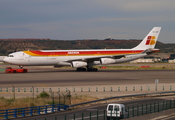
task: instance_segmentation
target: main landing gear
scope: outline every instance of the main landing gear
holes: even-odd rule
[[[18,66],[20,67],[18,68],[23,69],[23,66],[21,65]]]
[[[99,70],[96,68],[86,68],[88,69],[84,68],[77,68],[77,71],[84,71],[95,72]]]

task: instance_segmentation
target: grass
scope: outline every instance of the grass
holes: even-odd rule
[[[106,67],[105,69],[110,70],[110,69],[119,70],[155,70],[170,69],[175,69],[175,64],[173,63],[123,63],[119,64],[105,65],[103,65],[93,66],[99,69],[103,69],[105,68],[102,68],[103,66]],[[68,68],[72,69],[70,66],[65,66],[63,67],[60,68]],[[150,66],[148,67],[141,67],[143,66]],[[74,69],[76,68],[72,68]]]
[[[5,71],[5,69],[0,69],[0,71]]]
[[[86,102],[99,99],[100,98],[90,96],[88,95],[81,95],[77,96],[78,95],[74,96],[71,98],[71,104],[75,104],[79,103]]]
[[[130,65],[132,66],[125,65],[127,66],[114,66],[116,65],[112,66],[105,66],[106,68],[105,69],[110,69],[125,70],[155,70],[170,69],[175,69],[175,66],[171,66],[171,64],[169,65],[161,64],[163,65],[158,65],[154,64],[150,65],[143,65],[145,64],[138,65],[138,64],[135,66]],[[97,68],[102,69],[103,69],[101,66],[97,66]]]
[[[15,99],[7,99],[3,97],[1,97],[0,100],[0,110],[6,109],[21,108],[26,107],[41,106],[51,104],[53,104],[53,99],[49,97],[43,98],[39,97],[32,99],[34,98],[20,98],[13,100]],[[99,98],[89,96],[87,95],[78,95],[80,96],[74,95],[76,96],[71,97],[71,99],[67,98],[65,101],[65,104],[69,105],[71,101],[71,104],[75,104],[89,101],[96,100]],[[59,98],[54,98],[54,104],[59,104]],[[64,101],[62,97],[60,103],[64,104]]]
[[[175,64],[173,63],[123,63],[119,64],[115,64],[107,65],[103,65],[93,66],[99,69],[104,69],[104,68],[101,67],[103,66],[107,67],[105,69],[109,69],[124,70],[152,70],[156,69],[154,70],[169,69],[175,69]],[[76,69],[71,67],[72,66],[65,66],[63,67],[58,67],[59,69],[63,68],[64,69]],[[142,66],[149,66],[148,68],[140,67]],[[0,71],[5,71],[5,69],[0,69]],[[0,65],[3,64],[8,64],[6,63],[0,63]],[[57,68],[56,66],[55,68]]]

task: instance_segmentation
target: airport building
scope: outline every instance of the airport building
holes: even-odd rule
[[[167,53],[154,53],[156,54],[149,55],[143,58],[138,59],[130,62],[131,63],[149,63],[164,62],[171,63],[175,63],[175,54]]]

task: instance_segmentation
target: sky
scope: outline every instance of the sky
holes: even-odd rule
[[[165,43],[175,43],[175,0],[0,0],[0,39],[17,38],[49,38],[55,40],[69,40],[92,39],[104,39],[110,36],[114,39],[143,39],[149,32],[153,27],[162,27],[162,29],[158,41]]]

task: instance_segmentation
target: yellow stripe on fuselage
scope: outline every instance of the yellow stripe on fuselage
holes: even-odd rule
[[[34,54],[33,52],[27,51],[22,51],[25,53],[31,56],[38,56],[38,54]]]

